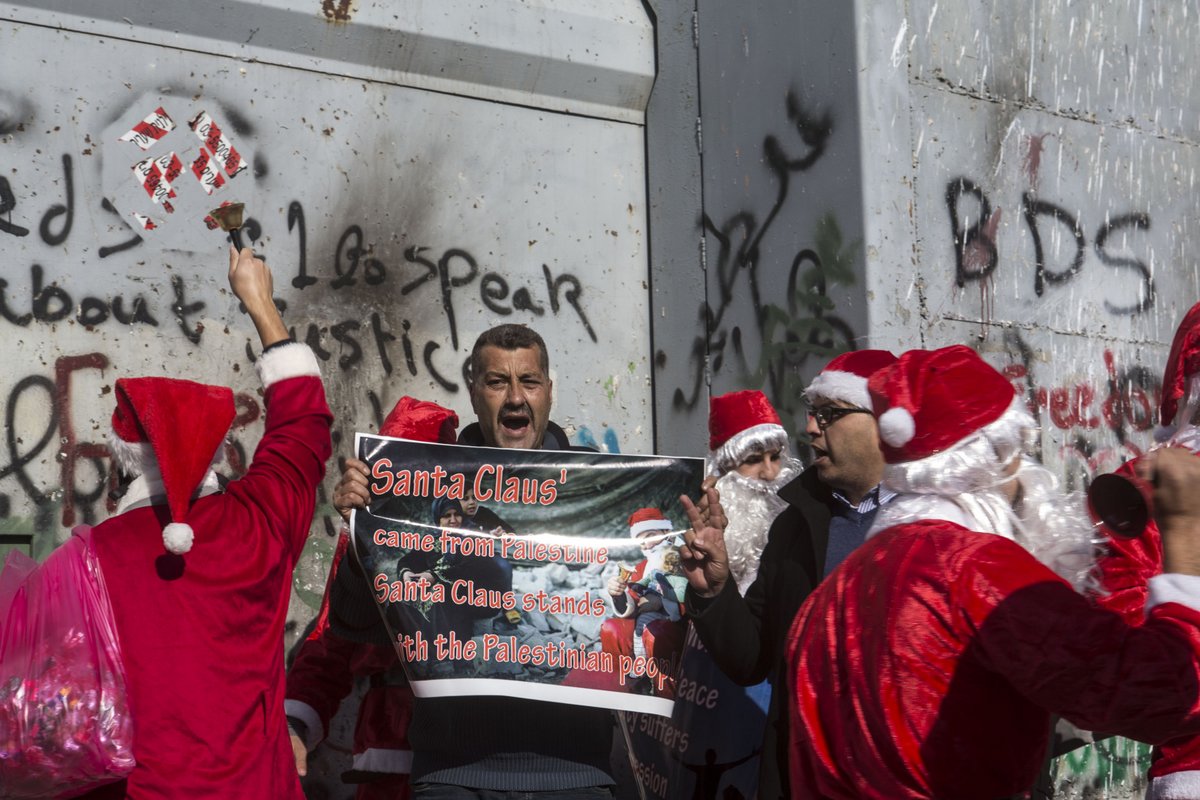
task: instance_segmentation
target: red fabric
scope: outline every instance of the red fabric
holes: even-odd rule
[[[1200,303],[1196,303],[1187,313],[1177,329],[1165,368],[1160,406],[1160,425],[1171,425],[1176,415],[1179,403],[1186,395],[1188,378],[1200,372]]]
[[[821,372],[843,372],[867,379],[876,372],[895,363],[898,359],[891,351],[866,349],[851,351],[839,355],[828,362]]]
[[[714,451],[735,435],[749,428],[759,425],[773,424],[783,426],[779,416],[764,394],[756,390],[743,390],[710,398],[709,430],[710,434],[709,449]]]
[[[187,515],[190,498],[203,479],[235,417],[234,393],[228,388],[168,378],[145,377],[116,380],[116,406],[112,419],[113,430],[122,440],[133,443],[149,442],[155,454],[171,513],[170,521],[182,522]]]
[[[352,642],[336,635],[328,628],[329,592],[349,545],[349,536],[343,532],[339,538],[317,623],[298,651],[287,676],[286,698],[307,704],[319,715],[322,725],[322,736],[327,736],[329,723],[343,700],[353,690],[354,679],[383,673],[398,668],[400,662],[393,648]],[[354,754],[358,755],[370,748],[409,751],[408,730],[412,712],[413,693],[406,685],[371,686],[360,703],[354,738]]]
[[[1014,542],[995,535],[975,533],[948,522],[928,521],[895,527],[873,536],[829,576],[802,606],[789,636],[788,675],[791,685],[791,785],[794,796],[832,798],[994,798],[1020,792],[1032,784],[1045,752],[1052,713],[1060,714],[1084,729],[1158,741],[1176,733],[1200,730],[1200,612],[1172,602],[1157,606],[1144,626],[1129,626],[1118,615],[1096,608]]]
[[[963,439],[998,419],[1012,404],[1015,390],[1009,381],[966,346],[956,345],[931,351],[913,350],[903,353],[895,364],[875,372],[868,381],[874,411],[881,424],[881,448],[888,464],[918,460],[945,451]],[[914,425],[914,434],[905,441],[892,441],[887,431],[887,412],[909,414]]]
[[[1155,523],[1150,521],[1141,537],[1123,538],[1106,534],[1105,553],[1098,561],[1098,571],[1103,592],[1096,595],[1095,602],[1101,607],[1117,612],[1131,625],[1141,625],[1146,619],[1145,606],[1148,595],[1148,581],[1163,572],[1161,535]],[[1151,779],[1179,772],[1200,770],[1200,737],[1184,737],[1173,740],[1154,749],[1148,775]],[[1116,474],[1133,475],[1137,459],[1123,464]]]
[[[168,511],[162,506],[134,508],[94,528],[96,550],[109,588],[128,674],[129,699],[135,728],[134,753],[138,763],[128,780],[96,794],[103,797],[263,798],[303,800],[283,713],[284,679],[282,636],[290,596],[292,573],[308,534],[318,485],[331,452],[329,412],[319,378],[299,377],[279,381],[265,391],[265,432],[245,477],[230,483],[225,492],[204,497],[194,502],[186,520],[197,532],[195,546],[184,558],[163,554],[161,533]]]
[[[458,418],[455,412],[430,401],[422,401],[406,395],[399,399],[380,427],[380,434],[384,436],[429,442],[455,443],[457,439]]]

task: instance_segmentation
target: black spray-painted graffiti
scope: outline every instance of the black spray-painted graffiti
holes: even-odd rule
[[[548,311],[557,316],[569,307],[592,342],[599,341],[583,306],[584,287],[579,278],[570,273],[555,275],[547,264],[540,265],[545,289],[541,300],[537,291],[524,286],[513,289],[506,278],[494,271],[484,271],[475,255],[463,248],[450,248],[435,257],[426,247],[410,246],[403,252],[403,263],[388,264],[375,256],[361,226],[353,223],[340,235],[332,258],[332,277],[327,280],[330,289],[349,292],[361,280],[366,287],[385,287],[394,280],[400,297],[406,297],[430,284],[438,288],[438,301],[447,326],[451,350],[458,351],[459,341],[455,292],[477,284],[480,302],[494,314],[504,318],[520,311],[541,318]],[[309,324],[304,339],[323,361],[331,360],[334,354],[324,347],[326,333],[340,348],[337,365],[347,371],[362,362],[364,350],[362,340],[367,335],[387,376],[395,369],[389,345],[399,339],[406,369],[413,378],[418,375],[417,349],[426,372],[447,392],[456,393],[462,388],[435,364],[434,354],[443,347],[443,341],[429,339],[420,348],[413,340],[412,323],[402,319],[399,331],[386,329],[382,316],[376,312],[365,318],[356,316],[328,326]],[[308,240],[303,205],[293,200],[287,212],[288,229],[296,233],[299,246],[298,271],[291,283],[299,290],[317,285],[321,280],[308,272]],[[369,322],[369,332],[359,333]],[[464,359],[459,371],[466,369]]]
[[[959,177],[949,182],[945,191],[945,200],[949,214],[955,260],[955,280],[958,287],[990,278],[999,264],[1000,255],[996,241],[1001,212],[977,183],[966,177]],[[1062,206],[1039,198],[1031,192],[1024,192],[1021,199],[1021,212],[1033,242],[1035,264],[1033,286],[1036,296],[1042,297],[1048,288],[1065,284],[1081,274],[1087,250],[1087,238],[1078,218]],[[1095,252],[1101,263],[1116,270],[1130,270],[1140,278],[1140,293],[1134,302],[1122,304],[1105,301],[1106,310],[1113,315],[1136,315],[1151,309],[1155,301],[1155,287],[1150,268],[1144,260],[1114,254],[1108,250],[1109,237],[1126,230],[1148,231],[1152,225],[1149,215],[1142,212],[1132,212],[1109,218],[1099,226],[1092,239]],[[1063,228],[1074,242],[1074,251],[1064,263],[1050,264],[1044,244],[1047,226],[1056,226]]]
[[[762,243],[786,204],[793,178],[809,169],[823,157],[834,128],[828,113],[812,113],[803,108],[793,92],[786,97],[786,111],[802,154],[794,157],[777,137],[769,135],[763,141],[763,154],[778,187],[774,201],[761,221],[753,211],[741,211],[719,225],[705,215],[702,226],[719,244],[716,260],[716,287],[709,286],[709,300],[699,309],[699,326],[704,333],[695,338],[690,354],[693,375],[690,387],[676,389],[672,402],[676,408],[694,408],[701,399],[706,367],[714,372],[721,370],[727,350],[737,357],[743,385],[765,387],[789,430],[799,430],[803,411],[799,371],[810,357],[825,358],[852,348],[854,334],[849,325],[835,314],[826,290],[832,285],[853,285],[857,243],[846,244],[832,215],[823,216],[815,225],[814,247],[802,249],[793,258],[788,275],[786,308],[764,302],[761,293]],[[741,324],[726,321],[741,281],[745,281],[762,347],[757,364],[748,363]],[[659,350],[655,361],[664,365],[666,354]]]
[[[477,291],[480,303],[499,318],[521,313],[535,318],[570,314],[594,343],[598,338],[585,309],[584,286],[578,277],[541,265],[541,279],[532,286],[515,286],[497,271],[488,269],[467,249],[451,247],[438,254],[418,245],[405,249],[401,260],[389,264],[375,252],[361,224],[347,225],[323,269],[313,270],[304,208],[298,200],[288,204],[285,223],[300,247],[291,285],[299,291],[323,286],[345,299],[347,318],[333,322],[302,321],[291,334],[310,345],[320,359],[334,362],[341,371],[355,370],[373,352],[386,377],[399,368],[416,378],[421,368],[447,392],[456,393],[465,385],[466,358],[443,359],[447,343],[452,353],[460,347],[457,309],[464,303],[463,291]],[[81,369],[108,369],[108,356],[98,352],[57,359],[54,378],[34,373],[17,380],[5,401],[7,463],[0,466],[0,480],[11,477],[33,511],[33,527],[41,532],[95,519],[101,508],[114,508],[104,497],[114,481],[103,443],[77,443],[71,422],[71,374]],[[28,285],[9,264],[0,281],[0,323],[25,329],[73,320],[89,331],[108,325],[159,327],[173,317],[179,334],[193,345],[202,344],[204,302],[195,298],[195,286],[178,273],[171,274],[169,301],[152,292],[104,297],[70,288],[71,273],[35,262],[28,266]],[[0,237],[37,237],[48,246],[60,246],[73,234],[76,206],[74,165],[70,155],[61,156],[63,202],[54,202],[39,217],[20,214],[24,209],[7,178],[0,176]],[[421,300],[433,290],[433,307],[440,310],[448,335],[419,337],[410,319],[401,319],[397,327],[387,321],[393,316],[371,308],[389,296]],[[30,469],[52,457],[60,464],[59,485],[40,485]],[[377,427],[392,401],[381,387],[366,390]],[[144,244],[135,234],[96,249],[101,259]],[[239,395],[238,430],[259,417],[256,401]],[[243,230],[249,243],[261,242],[264,222],[248,217]],[[240,474],[246,455],[235,437],[229,459],[233,475]],[[7,494],[0,493],[0,518],[12,516],[16,505]],[[17,413],[18,406],[47,409],[43,414]],[[349,429],[362,428],[365,420],[344,420]],[[118,214],[106,199],[99,203],[106,213]],[[334,431],[335,445],[344,436]]]
[[[541,287],[513,287],[501,273],[482,267],[477,257],[466,249],[451,247],[438,255],[419,245],[405,249],[402,263],[387,264],[375,255],[361,225],[351,223],[340,235],[330,261],[329,289],[349,292],[360,280],[365,286],[386,288],[388,281],[395,281],[400,297],[406,297],[428,285],[436,287],[452,350],[460,346],[455,293],[475,286],[479,300],[492,314],[504,317],[520,312],[538,318],[549,313],[556,316],[570,310],[593,343],[599,341],[584,306],[584,285],[573,273],[555,274],[546,263],[541,265]],[[392,343],[399,342],[405,368],[415,378],[421,366],[448,393],[462,389],[455,377],[463,365],[438,366],[434,356],[444,345],[443,337],[432,336],[422,343],[416,343],[410,320],[402,319],[399,329],[389,329],[383,313],[364,313],[327,325],[308,322],[300,339],[309,344],[323,361],[330,361],[337,349],[337,366],[348,371],[364,361],[365,346],[372,346],[386,375],[394,370]],[[70,318],[91,329],[112,320],[123,325],[143,324],[157,328],[169,311],[153,308],[145,294],[123,297],[74,296],[65,286],[67,276],[49,275],[43,264],[30,265],[28,300],[19,300],[9,281],[0,277],[0,319],[24,328],[35,322],[54,323]],[[75,214],[74,167],[70,155],[61,156],[65,202],[52,204],[42,215],[38,231],[43,243],[58,247],[71,235]],[[189,301],[185,280],[177,274],[171,278],[173,296],[169,310],[181,332],[192,344],[200,344],[204,327],[193,319],[206,309],[203,301]],[[299,201],[290,202],[286,216],[287,230],[296,234],[299,247],[297,272],[290,282],[299,291],[317,285],[323,280],[311,273],[305,210]],[[24,238],[32,231],[11,219],[18,202],[7,179],[0,176],[0,233]],[[98,248],[102,259],[142,244],[140,235]],[[260,241],[263,231],[260,220],[247,218],[243,231],[251,244]],[[100,204],[107,213],[117,212],[105,199]]]

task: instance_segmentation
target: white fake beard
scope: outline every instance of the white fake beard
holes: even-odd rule
[[[1021,485],[1022,495],[1018,507],[1014,509],[999,487],[1008,477],[981,487],[965,488],[953,494],[903,494],[880,510],[869,536],[891,526],[930,519],[946,519],[972,530],[1000,535],[1016,542],[1078,591],[1094,591],[1099,583],[1094,571],[1100,540],[1086,512],[1082,493],[1063,493],[1056,478],[1046,467],[1023,455],[1020,468],[1014,477]],[[995,465],[993,475],[1004,467]]]
[[[728,524],[724,534],[729,567],[740,593],[744,594],[756,577],[761,553],[766,543],[771,524],[788,504],[777,495],[778,490],[798,476],[801,470],[800,461],[789,458],[783,461],[779,475],[770,482],[746,477],[734,471],[726,473],[715,483]]]
[[[1086,511],[1086,502],[1082,492],[1061,492],[1058,480],[1046,467],[1026,457],[1017,476],[1022,488],[1023,495],[1017,511],[1016,540],[1041,562],[1069,583],[1078,591],[1094,591],[1100,586],[1095,567],[1102,541]]]

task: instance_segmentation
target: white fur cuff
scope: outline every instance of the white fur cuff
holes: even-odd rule
[[[324,737],[324,727],[317,711],[308,704],[298,700],[290,699],[285,699],[284,710],[286,716],[294,717],[304,723],[306,727],[305,746],[310,753]]]
[[[838,401],[862,408],[871,409],[872,404],[868,389],[868,380],[853,373],[833,370],[818,373],[803,393],[810,398],[817,397]]]
[[[1152,779],[1146,795],[1146,800],[1195,800],[1200,797],[1200,771],[1190,770],[1168,774]]]
[[[262,354],[256,363],[256,370],[265,389],[280,381],[298,376],[311,376],[320,378],[319,364],[311,349],[305,344],[293,342],[272,349]]]
[[[1147,614],[1155,606],[1169,602],[1179,603],[1200,612],[1200,576],[1167,573],[1151,577],[1148,582],[1148,594],[1145,606]]]

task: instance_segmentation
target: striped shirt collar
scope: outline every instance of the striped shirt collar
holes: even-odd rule
[[[898,494],[879,484],[856,505],[852,503],[842,494],[836,490],[832,492],[833,497],[849,508],[860,514],[866,514],[891,501]]]

